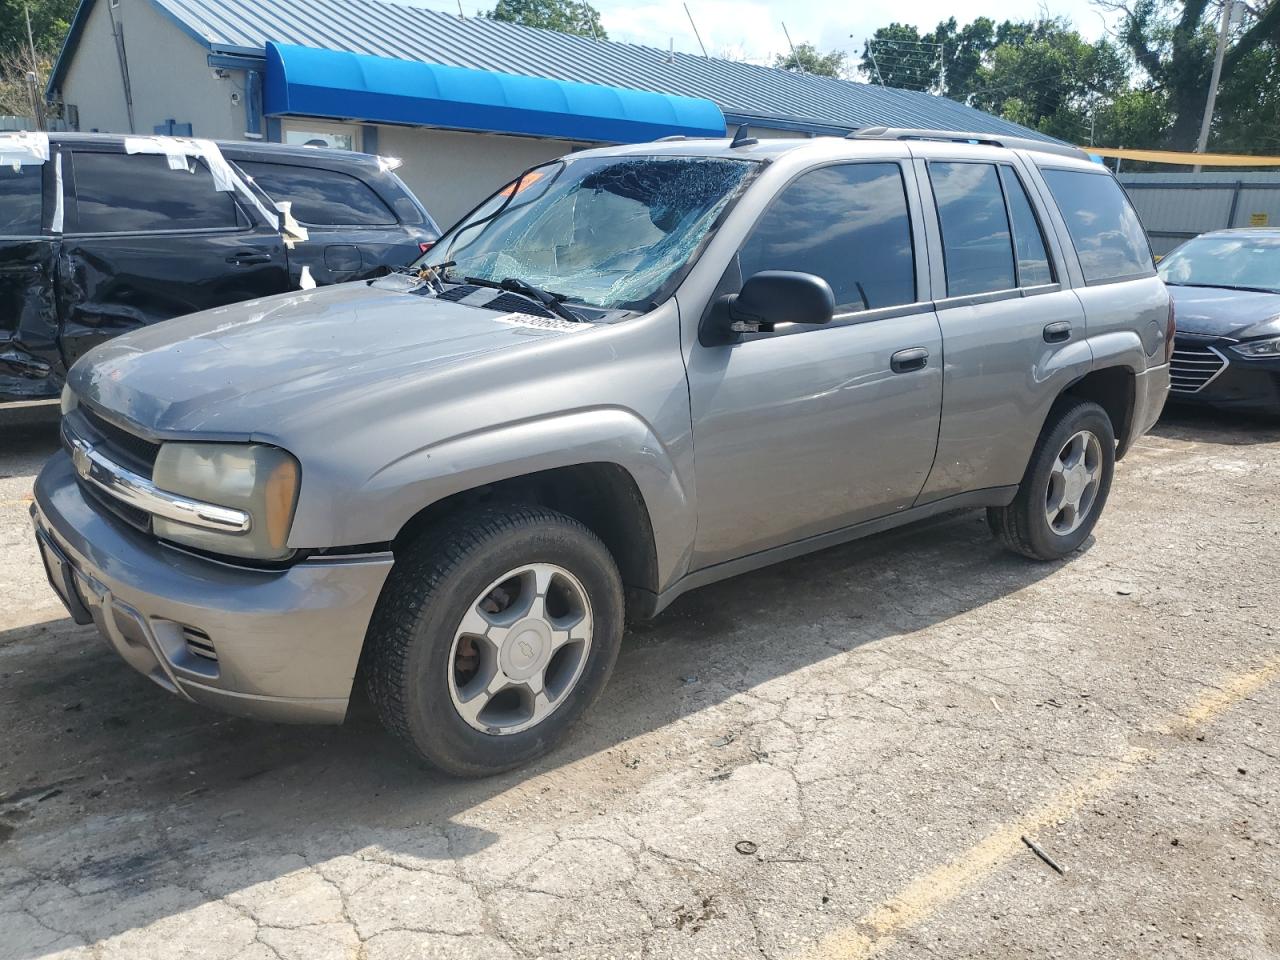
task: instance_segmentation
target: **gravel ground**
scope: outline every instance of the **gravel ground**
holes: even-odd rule
[[[960,513],[697,591],[629,635],[609,691],[568,745],[525,771],[477,783],[452,781],[412,763],[359,706],[343,728],[289,728],[229,719],[177,701],[119,663],[91,631],[71,624],[44,581],[26,518],[33,474],[54,445],[54,410],[0,415],[0,958],[407,960],[418,958],[668,958],[1047,957],[1280,958],[1280,643],[1274,611],[1280,548],[1280,425],[1184,414],[1163,423],[1120,465],[1108,510],[1088,547],[1062,564],[1038,565],[1001,553],[976,512]],[[1025,835],[1065,872],[1059,874],[1022,841]]]

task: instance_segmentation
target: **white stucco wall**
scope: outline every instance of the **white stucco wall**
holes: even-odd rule
[[[448,227],[505,182],[532,165],[563,155],[580,145],[569,141],[506,136],[393,126],[378,126],[377,153],[400,158],[404,165],[396,172],[411,188],[443,228]]]
[[[110,12],[122,23],[132,91],[136,133],[148,134],[167,119],[192,123],[194,136],[242,140],[245,126],[245,73],[233,70],[228,80],[216,80],[207,62],[207,52],[147,0],[120,0],[113,12],[109,10],[109,0],[97,0],[62,84],[63,101],[78,107],[80,130],[127,133],[129,129],[120,70],[111,28]],[[233,93],[239,96],[240,102],[232,102]]]

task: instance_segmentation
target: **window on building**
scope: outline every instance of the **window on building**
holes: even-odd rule
[[[935,198],[942,239],[948,297],[954,297],[1012,289],[1016,287],[1011,232],[995,164],[960,162],[934,162],[929,164],[929,174]]]
[[[274,200],[292,202],[292,215],[301,222],[316,225],[384,225],[397,223],[396,216],[368,185],[354,177],[343,173],[310,167],[258,162],[238,162],[239,166]]]
[[[74,176],[76,199],[75,231],[82,233],[144,232],[234,228],[248,224],[229,192],[216,191],[211,173],[203,163],[192,159],[188,170],[171,170],[166,157],[142,154],[75,153],[74,158]]]
[[[1048,258],[1041,227],[1019,177],[1010,167],[1002,165],[999,169],[1004,188],[1013,229],[1014,244],[1017,261],[1018,286],[1025,287],[1052,283],[1054,279]]]
[[[42,165],[21,165],[16,168],[9,166],[0,168],[0,236],[40,236],[42,225]]]
[[[892,163],[858,163],[826,167],[801,175],[774,200],[739,253],[743,279],[765,270],[791,270],[824,277],[834,291],[837,313],[882,308],[916,301],[914,256],[906,196],[900,166]]]
[[[296,126],[292,124],[286,124],[283,131],[283,141],[287,144],[313,146],[357,151],[361,150],[360,132],[358,127],[341,124],[329,124],[310,121],[304,126]]]
[[[1097,282],[1150,274],[1154,269],[1152,253],[1141,223],[1118,182],[1110,174],[1045,168],[1042,173],[1063,216],[1087,282]]]

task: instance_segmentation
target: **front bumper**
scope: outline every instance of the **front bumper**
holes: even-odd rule
[[[32,517],[50,581],[78,623],[94,622],[110,646],[133,668],[183,698],[238,715],[283,722],[339,723],[343,721],[370,617],[393,561],[390,554],[302,561],[282,571],[252,570],[204,559],[165,546],[96,509],[80,489],[69,456],[60,451],[37,477]]]
[[[1220,357],[1221,366],[1208,368],[1210,375],[1177,380],[1170,396],[1170,403],[1204,405],[1221,408],[1276,413],[1280,412],[1280,358],[1244,358],[1231,348],[1236,341],[1191,335],[1179,335],[1179,349],[1196,350],[1200,354]]]

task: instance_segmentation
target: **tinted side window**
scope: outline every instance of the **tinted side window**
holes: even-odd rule
[[[192,160],[189,170],[172,170],[164,156],[136,154],[75,153],[73,161],[77,211],[76,232],[87,233],[233,228],[245,222],[230,193],[216,191],[211,173],[203,163]]]
[[[1048,258],[1041,228],[1022,184],[1016,173],[1010,167],[1000,166],[1000,175],[1004,186],[1012,223],[1017,263],[1018,286],[1025,287],[1052,283],[1054,279]]]
[[[37,236],[41,233],[42,221],[42,165],[20,165],[16,170],[11,166],[0,168],[0,236]]]
[[[942,237],[948,297],[1011,289],[1016,286],[1011,236],[1002,192],[996,168],[993,164],[958,162],[931,162],[928,168],[935,198]]]
[[[1155,270],[1150,247],[1141,223],[1120,186],[1110,174],[1063,170],[1043,169],[1042,173],[1063,216],[1087,283],[1149,274]]]
[[[239,162],[239,166],[275,201],[292,201],[292,215],[301,222],[319,225],[388,225],[397,223],[397,218],[368,185],[353,176],[328,170],[282,164],[255,162]]]
[[[743,279],[763,270],[790,270],[815,274],[827,280],[834,293],[838,313],[910,303],[916,300],[914,257],[905,190],[899,165],[888,163],[836,165],[805,173],[784,189],[760,219],[740,252]]]

